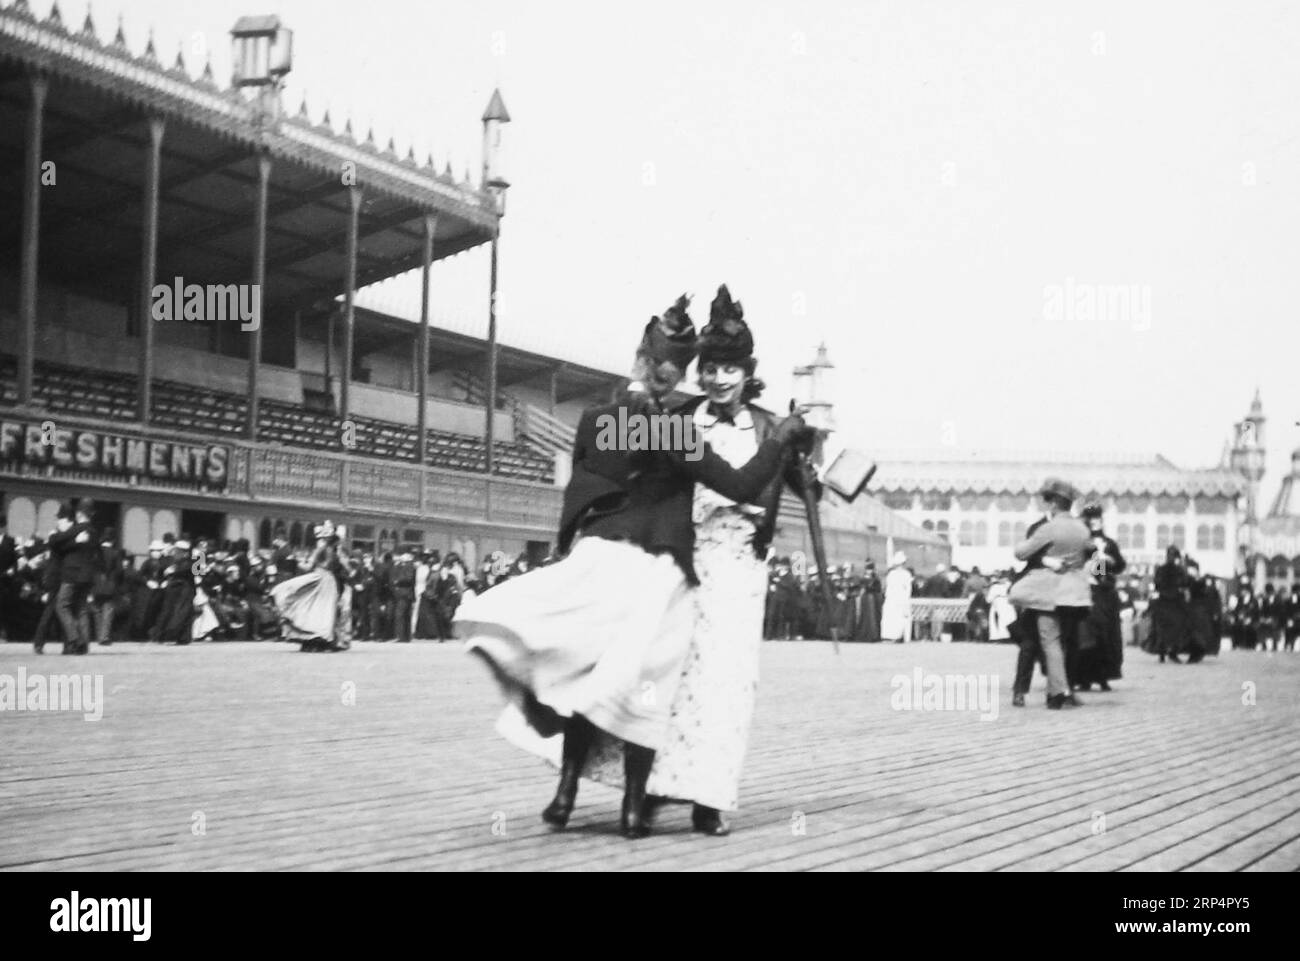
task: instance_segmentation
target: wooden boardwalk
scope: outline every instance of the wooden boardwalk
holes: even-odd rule
[[[838,658],[822,643],[768,643],[741,810],[725,840],[692,835],[686,806],[666,809],[654,836],[630,843],[617,835],[618,794],[585,785],[568,832],[553,835],[537,818],[554,787],[551,769],[507,745],[491,730],[498,702],[482,668],[452,644],[361,644],[343,655],[306,655],[287,644],[207,644],[182,648],[123,643],[83,658],[35,657],[27,646],[0,645],[0,679],[26,672],[102,674],[105,704],[99,722],[68,712],[0,711],[0,868],[7,870],[456,869],[489,870],[1297,870],[1300,860],[1300,654],[1228,651],[1197,666],[1163,665],[1132,648],[1114,693],[1083,695],[1084,709],[1048,712],[1039,678],[1025,710],[1010,707],[1014,649],[997,644],[844,645]],[[998,684],[995,718],[975,710],[896,710],[892,678],[928,674],[979,675]]]

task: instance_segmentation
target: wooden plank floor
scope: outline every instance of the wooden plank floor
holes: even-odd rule
[[[1300,870],[1300,654],[1227,651],[1196,666],[1166,664],[1132,649],[1114,693],[1083,695],[1083,710],[1047,712],[1040,678],[1025,710],[1009,706],[1015,651],[999,644],[844,645],[838,658],[822,643],[767,643],[763,650],[763,680],[735,832],[723,840],[692,835],[686,806],[669,808],[653,837],[629,843],[617,835],[618,794],[600,786],[584,786],[569,832],[552,834],[537,819],[553,788],[552,770],[504,743],[491,729],[499,704],[482,668],[452,644],[360,644],[344,655],[305,655],[286,644],[116,645],[83,658],[35,657],[27,646],[0,645],[0,674],[73,672],[103,675],[104,717],[95,723],[75,713],[0,711],[0,870],[459,869],[490,870]],[[996,716],[982,720],[978,711],[894,710],[892,677],[925,674],[981,675],[998,684]]]

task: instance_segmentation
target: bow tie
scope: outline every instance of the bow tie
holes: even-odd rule
[[[718,422],[735,426],[735,421],[730,411],[713,404],[709,404],[709,412],[715,417]]]

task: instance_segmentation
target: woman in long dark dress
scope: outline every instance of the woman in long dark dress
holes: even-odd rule
[[[1092,606],[1079,625],[1075,664],[1070,672],[1071,679],[1081,690],[1088,691],[1096,683],[1102,691],[1110,691],[1109,681],[1122,677],[1123,643],[1120,622],[1120,604],[1115,578],[1127,568],[1116,541],[1104,534],[1102,522],[1102,506],[1094,503],[1085,506],[1080,515],[1091,531],[1093,551],[1089,567],[1092,583],[1091,590]]]
[[[1166,562],[1157,568],[1154,575],[1154,592],[1151,607],[1155,649],[1162,663],[1167,658],[1175,663],[1182,663],[1178,656],[1192,649],[1191,628],[1188,609],[1188,578],[1182,562],[1181,551],[1174,545],[1167,549]]]
[[[1197,663],[1207,654],[1217,654],[1220,645],[1219,612],[1219,598],[1217,590],[1209,578],[1201,577],[1198,564],[1189,557],[1187,563],[1189,598],[1188,615],[1191,638],[1188,663]]]
[[[1254,649],[1257,643],[1256,630],[1258,615],[1258,603],[1248,582],[1243,580],[1238,586],[1237,592],[1230,600],[1228,619],[1231,642],[1234,649]]]

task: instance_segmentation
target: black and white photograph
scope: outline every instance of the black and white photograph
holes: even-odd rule
[[[650,5],[571,0],[276,0],[0,0],[0,876],[63,892],[20,926],[146,942],[167,912],[114,894],[113,878],[267,872],[345,879],[359,872],[906,872],[919,900],[938,873],[1108,875],[1106,892],[1074,905],[1102,944],[1145,933],[1212,938],[1227,951],[1253,928],[1245,875],[1300,871],[1300,5],[1284,0],[914,0],[670,0]],[[990,898],[989,911],[1034,896],[1025,886]]]

